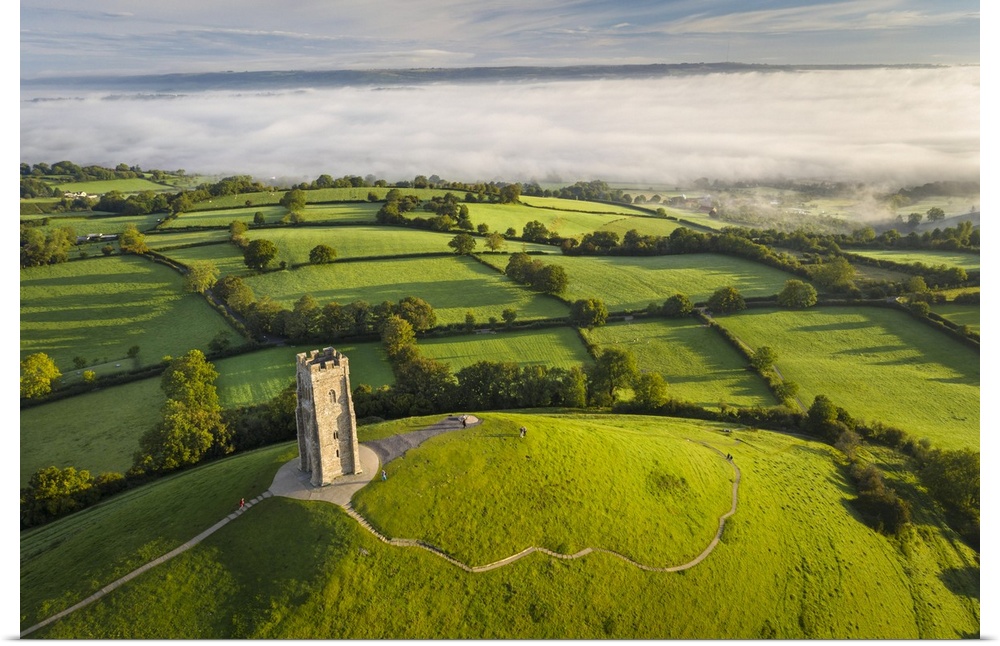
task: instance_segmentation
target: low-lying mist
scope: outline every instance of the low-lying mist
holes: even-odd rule
[[[193,172],[312,179],[319,175],[372,174],[392,180],[435,174],[448,179],[567,181],[596,178],[682,185],[700,177],[724,180],[749,180],[765,178],[816,179],[909,185],[935,180],[978,180],[980,167],[979,67],[740,73],[654,79],[474,84],[426,84],[394,88],[351,87],[234,93],[209,91],[180,95],[21,92],[21,161],[114,165],[123,162],[144,167]]]

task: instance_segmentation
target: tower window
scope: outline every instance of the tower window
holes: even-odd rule
[[[330,390],[330,393],[331,403],[336,404],[337,402],[336,393],[334,390]]]

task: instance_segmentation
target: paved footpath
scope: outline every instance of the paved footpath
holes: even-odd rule
[[[21,632],[21,638],[101,598],[134,578],[188,550],[250,509],[261,500],[277,495],[296,499],[325,501],[349,509],[352,495],[367,484],[380,470],[380,456],[384,456],[382,464],[401,455],[431,437],[445,432],[478,425],[482,422],[474,416],[468,414],[464,427],[459,416],[451,416],[433,425],[421,430],[359,445],[362,467],[362,474],[339,477],[334,484],[321,487],[312,486],[309,474],[298,470],[298,457],[284,465],[277,472],[270,488],[198,535],[174,549],[107,585],[80,602]]]
[[[21,632],[23,637],[95,601],[139,575],[191,548],[213,533],[250,509],[263,499],[275,496],[304,500],[329,502],[345,509],[348,514],[384,543],[401,547],[419,547],[470,573],[486,572],[509,564],[537,551],[559,559],[575,559],[596,552],[612,555],[646,571],[661,572],[678,572],[695,566],[710,554],[721,539],[726,520],[736,512],[741,472],[734,462],[730,462],[734,472],[731,509],[720,517],[716,534],[703,552],[687,563],[669,567],[656,567],[642,564],[611,550],[587,547],[572,555],[564,554],[533,546],[498,561],[483,565],[473,566],[460,562],[435,546],[416,539],[390,538],[383,535],[352,507],[350,502],[353,494],[369,483],[380,470],[380,466],[396,458],[430,438],[445,432],[476,426],[482,422],[474,416],[468,415],[464,426],[460,417],[452,416],[424,429],[360,444],[362,474],[338,477],[334,484],[318,487],[311,484],[310,475],[298,470],[298,457],[279,468],[269,489],[197,536],[171,551],[106,586],[77,604]],[[721,451],[703,442],[699,443],[726,459]]]

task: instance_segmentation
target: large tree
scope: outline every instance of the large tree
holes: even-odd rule
[[[599,406],[610,404],[617,400],[621,390],[633,387],[640,374],[635,357],[625,348],[609,347],[598,354],[594,363],[589,366],[587,371],[591,402]]]
[[[823,289],[830,290],[838,290],[850,288],[853,284],[853,279],[855,275],[855,268],[844,258],[840,256],[814,266],[810,269],[810,275],[814,282]]]
[[[531,282],[532,288],[538,291],[549,294],[558,294],[564,291],[568,285],[568,275],[565,269],[561,266],[552,264],[544,265],[534,272]]]
[[[684,294],[679,293],[670,297],[665,301],[661,310],[662,315],[669,318],[682,318],[690,315],[693,309],[693,305],[689,298]]]
[[[220,454],[232,452],[231,436],[222,418],[222,411],[215,384],[218,373],[200,350],[192,350],[183,356],[171,361],[161,378],[161,387],[167,398],[162,408],[162,420],[140,439],[140,451],[136,456],[136,467],[145,471],[171,470],[201,461],[214,446]]]
[[[188,270],[185,276],[184,285],[184,289],[189,292],[203,292],[210,287],[215,284],[219,277],[219,270],[213,262],[209,261],[193,261],[188,266]]]
[[[397,357],[401,357],[407,350],[415,345],[415,334],[412,325],[406,320],[396,315],[390,315],[383,326],[381,336],[383,348],[390,359],[394,361]]]
[[[707,302],[709,309],[716,313],[729,313],[744,310],[746,306],[744,299],[737,289],[731,286],[720,288],[714,292]]]
[[[436,315],[431,305],[419,297],[414,297],[410,296],[400,300],[397,309],[397,315],[408,321],[412,326],[415,331],[425,331],[434,327],[437,322]]]
[[[461,255],[470,255],[475,248],[477,243],[475,239],[472,235],[465,233],[459,233],[448,242],[448,246],[454,249],[456,254]]]
[[[310,263],[315,264],[325,264],[332,263],[335,259],[337,254],[334,248],[325,244],[320,244],[311,249],[309,256]]]
[[[265,239],[254,239],[246,247],[244,251],[244,261],[247,267],[260,271],[266,268],[266,267],[277,254],[277,247],[272,241]]]
[[[815,288],[811,285],[800,280],[792,279],[786,281],[784,286],[777,296],[777,302],[784,307],[795,308],[803,308],[810,307],[816,304],[817,300],[817,293]]]
[[[604,325],[607,322],[608,312],[606,307],[601,299],[592,298],[576,300],[571,306],[570,313],[570,321],[579,327],[584,327],[588,329]]]
[[[300,189],[293,189],[285,193],[280,200],[279,204],[284,207],[290,212],[298,212],[304,209],[306,202],[306,193]]]
[[[146,243],[145,237],[134,224],[126,224],[118,239],[120,249],[124,253],[142,254],[147,253],[149,249]]]
[[[25,398],[35,398],[44,396],[51,392],[53,382],[62,376],[52,359],[44,353],[35,353],[27,356],[20,362],[20,397]]]

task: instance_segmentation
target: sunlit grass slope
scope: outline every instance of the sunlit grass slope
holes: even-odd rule
[[[385,256],[433,252],[446,253],[454,252],[447,244],[454,237],[455,233],[440,233],[415,229],[380,226],[334,226],[330,227],[300,227],[248,231],[247,238],[251,240],[261,238],[273,241],[279,251],[273,262],[285,261],[289,264],[308,264],[310,250],[321,243],[336,249],[337,259],[354,258],[370,256]],[[480,239],[478,247],[482,249],[483,245]]]
[[[856,417],[881,421],[900,428],[918,438],[927,437],[937,446],[947,448],[979,448],[980,402],[980,373],[978,353],[941,332],[919,323],[903,312],[880,308],[823,307],[800,311],[751,310],[717,320],[752,347],[771,346],[777,353],[777,366],[784,377],[800,384],[799,398],[808,406],[816,395],[825,394]]]
[[[431,543],[469,565],[486,565],[536,545],[569,555],[589,546],[610,549],[642,563],[659,567],[679,565],[693,559],[708,545],[718,528],[718,518],[730,508],[732,469],[721,455],[687,439],[683,432],[700,433],[700,426],[674,421],[667,432],[658,420],[636,419],[626,426],[595,419],[490,413],[483,425],[462,433],[452,433],[434,439],[385,466],[390,478],[355,495],[354,506],[388,536],[416,538]],[[527,437],[519,438],[520,425],[528,425]],[[403,509],[397,504],[404,496],[408,501]]]
[[[126,359],[128,349],[135,344],[140,347],[139,364],[158,363],[164,355],[179,355],[193,348],[205,349],[215,335],[230,328],[223,318],[200,295],[183,293],[181,276],[171,269],[144,259],[132,257],[110,257],[25,269],[21,269],[21,305],[20,310],[21,356],[36,352],[44,352],[52,358],[63,373],[72,371],[74,357],[81,356],[89,363],[110,361],[112,366],[103,371],[125,371],[135,366],[134,362]],[[121,367],[115,367],[114,361],[121,359]]]
[[[929,250],[850,250],[850,252],[855,254],[882,260],[888,260],[899,263],[915,263],[919,262],[929,266],[938,266],[943,264],[949,266],[960,267],[967,270],[980,270],[980,254]]]
[[[217,383],[220,399],[224,408],[266,402],[295,381],[296,354],[314,349],[321,349],[320,344],[269,348],[220,360],[214,363],[220,374]],[[352,389],[361,384],[368,384],[374,387],[392,383],[394,379],[391,369],[378,342],[342,343],[333,342],[334,347],[348,356]]]
[[[389,480],[373,482],[356,498],[381,501],[369,510],[377,524],[400,524],[433,536],[451,550],[487,551],[502,543],[545,543],[574,550],[587,541],[631,541],[645,556],[675,552],[718,506],[727,508],[732,468],[720,457],[687,437],[732,454],[742,471],[738,507],[716,549],[704,561],[683,573],[649,573],[600,552],[567,562],[536,553],[510,565],[481,574],[469,574],[424,550],[384,545],[334,505],[275,498],[265,500],[194,548],[34,635],[49,638],[87,638],[564,639],[955,638],[979,633],[978,569],[975,554],[932,525],[923,524],[898,541],[877,534],[858,521],[847,501],[853,495],[827,446],[775,433],[743,431],[725,437],[716,425],[671,419],[609,416],[525,415],[483,414],[485,426],[439,436],[388,465]],[[138,564],[191,537],[231,510],[234,499],[261,491],[280,463],[296,455],[293,444],[211,464],[22,537],[22,629],[69,605]],[[660,488],[670,475],[688,477],[688,493]],[[530,428],[524,442],[516,436],[520,423]]]
[[[704,407],[717,408],[722,404],[742,407],[771,406],[777,403],[761,378],[754,373],[747,371],[747,361],[715,331],[690,318],[676,320],[668,319],[649,319],[614,323],[585,332],[590,341],[602,349],[609,347],[625,348],[635,356],[640,370],[660,373],[668,383],[668,391],[671,397],[692,402]]]
[[[236,508],[241,497],[251,498],[268,489],[278,468],[297,454],[295,443],[285,443],[201,466],[119,495],[99,505],[48,525],[22,532],[20,548],[21,604],[22,627],[27,627],[85,598],[103,586],[177,547],[211,526]]]
[[[949,303],[945,304],[932,304],[932,311],[958,325],[968,325],[976,332],[980,332],[980,322],[981,318],[980,307],[978,304],[960,304]]]
[[[177,218],[167,223],[166,228],[173,228],[197,226],[226,227],[234,220],[249,224],[253,223],[256,213],[262,213],[267,224],[279,223],[289,212],[286,208],[276,205],[258,205],[249,207],[200,209],[183,213]],[[307,205],[300,213],[306,222],[340,222],[363,223],[374,222],[375,216],[381,204],[366,204],[346,203],[344,204],[319,204]]]
[[[560,265],[565,268],[569,277],[569,285],[564,295],[569,301],[595,297],[603,300],[610,310],[643,309],[653,302],[658,304],[677,293],[684,293],[693,301],[706,301],[716,289],[726,286],[735,286],[744,297],[776,294],[792,275],[767,266],[736,258],[714,254],[687,254],[651,257],[595,256],[554,256],[543,258],[544,262]],[[506,257],[483,257],[486,261],[501,268],[506,267]]]
[[[499,319],[503,310],[511,306],[517,311],[519,320],[526,320],[566,316],[569,309],[556,299],[527,290],[487,267],[469,258],[441,257],[342,263],[320,266],[311,266],[247,277],[246,282],[257,295],[267,294],[290,309],[303,294],[309,293],[322,304],[334,301],[345,304],[361,299],[375,306],[385,301],[397,302],[408,296],[420,297],[434,306],[439,324],[463,322],[467,311],[472,310],[481,321],[493,316]]]
[[[479,361],[512,362],[522,365],[539,365],[564,368],[584,365],[592,360],[575,329],[566,327],[535,330],[525,330],[492,334],[473,334],[466,336],[421,339],[418,345],[423,355],[449,364],[454,373]]]

